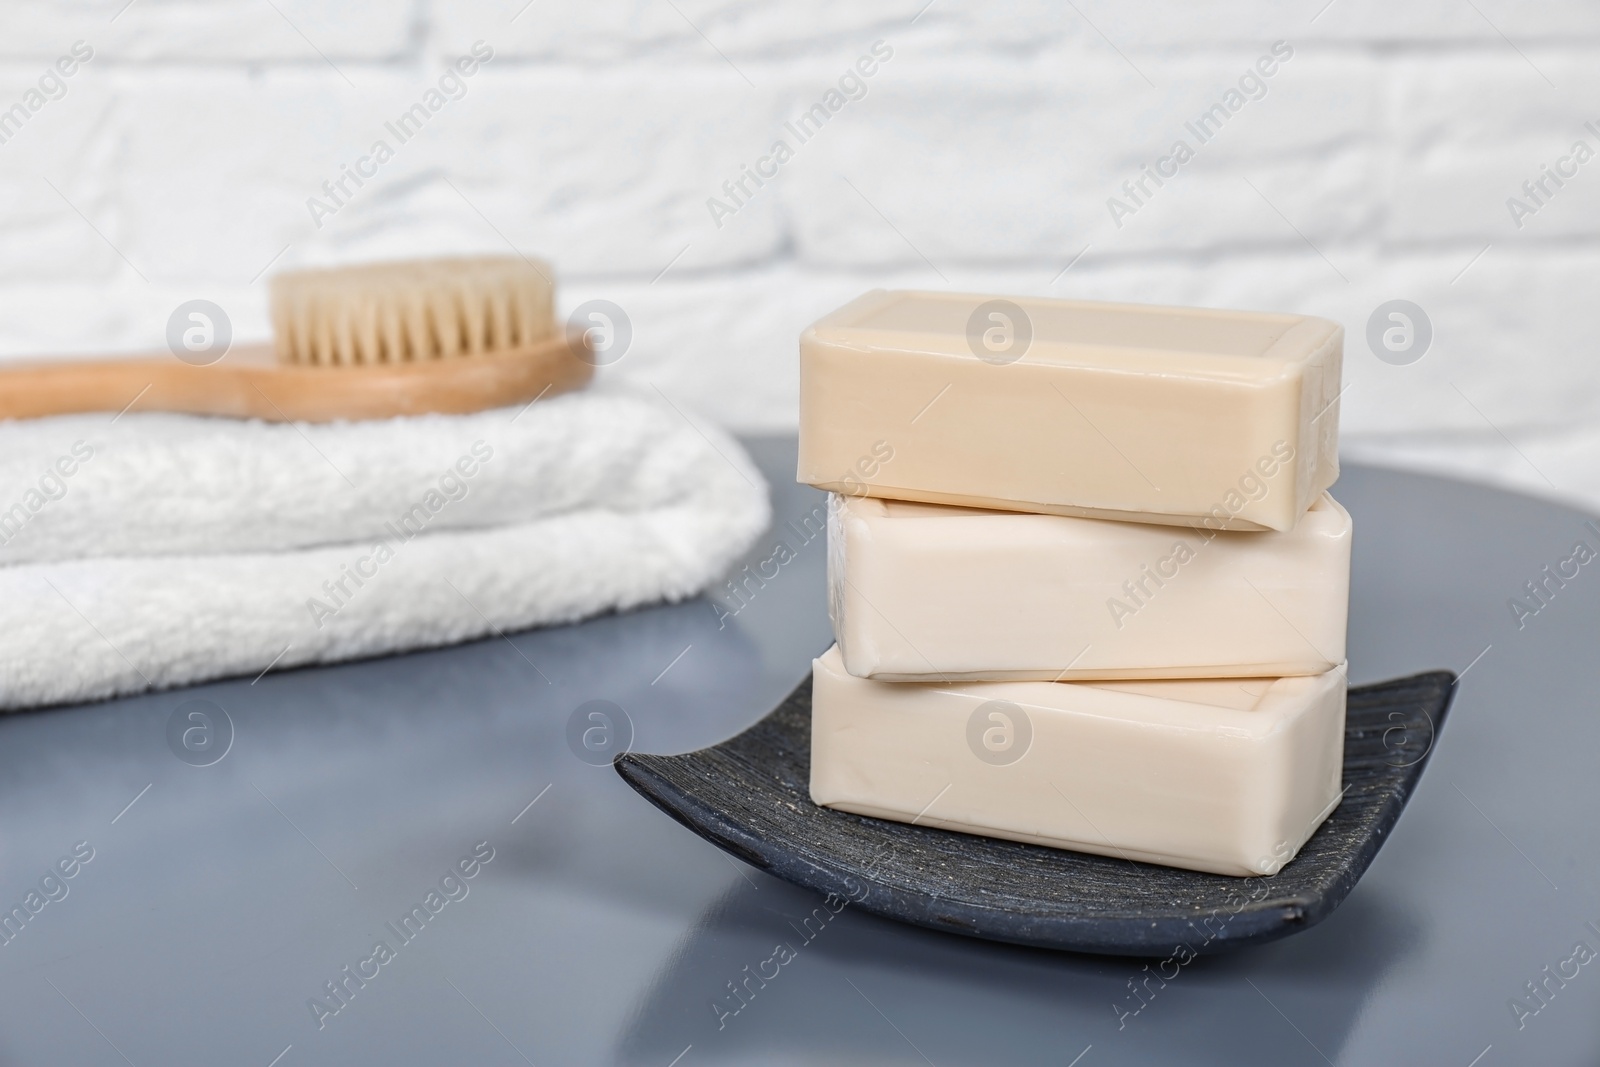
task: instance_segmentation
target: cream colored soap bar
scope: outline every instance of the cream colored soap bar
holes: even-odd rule
[[[992,682],[948,686],[872,681],[846,674],[836,647],[814,662],[810,794],[816,804],[886,819],[1229,875],[1276,874],[1334,809],[1340,798],[1346,680],[1342,668],[1321,675],[1279,679],[1078,683]]]
[[[987,508],[1182,524],[1203,520],[1217,528],[1288,530],[1337,476],[1337,429],[1343,331],[1334,322],[1305,316],[1020,298],[1012,301],[961,294],[873,291],[818,321],[801,335],[799,480],[832,491]]]
[[[1324,493],[1292,531],[1232,532],[964,508],[834,494],[829,500],[829,612],[845,666],[852,675],[899,681],[1258,677],[1324,673],[1345,659],[1352,526],[1348,512]]]

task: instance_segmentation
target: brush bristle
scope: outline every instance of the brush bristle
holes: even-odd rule
[[[340,268],[294,271],[275,276],[270,286],[276,352],[280,361],[316,365],[355,365],[422,361],[485,354],[531,345],[555,335],[552,271],[547,265],[515,257],[475,257],[394,262]]]

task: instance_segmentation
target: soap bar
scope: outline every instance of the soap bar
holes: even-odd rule
[[[1338,475],[1337,430],[1343,330],[1332,321],[1296,315],[881,290],[867,294],[815,323],[800,335],[800,481],[837,492],[998,509],[1180,524],[1202,521],[1218,529],[1289,529]]]
[[[1230,532],[945,506],[834,494],[829,500],[829,610],[844,663],[850,674],[887,680],[1045,680],[1104,678],[1270,677],[1324,673],[1345,659],[1352,525],[1347,511],[1324,493],[1292,531]]]
[[[834,647],[814,662],[810,791],[814,803],[867,816],[1228,875],[1272,875],[1287,863],[1340,801],[1346,683],[1343,667],[1318,675],[1277,679],[1132,681],[1091,683],[979,682],[950,685],[882,682],[851,676]]]

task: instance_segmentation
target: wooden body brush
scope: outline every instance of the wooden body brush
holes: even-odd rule
[[[172,355],[0,365],[0,418],[26,418],[86,411],[154,410],[286,421],[360,420],[426,413],[464,413],[526,402],[581,386],[592,377],[593,363],[585,334],[567,334],[556,326],[550,271],[518,257],[487,257],[388,263],[285,273],[272,279],[271,299],[275,338],[272,344],[232,347],[217,362],[196,366]]]

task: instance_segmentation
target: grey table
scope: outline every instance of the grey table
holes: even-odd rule
[[[792,485],[793,441],[751,442],[772,483],[779,525],[750,556],[758,564],[784,539],[796,554],[730,619],[704,600],[392,659],[286,673],[0,720],[0,905],[29,913],[0,951],[0,1063],[29,1065],[574,1064],[1227,1064],[1595,1064],[1600,1046],[1600,963],[1575,946],[1600,951],[1600,562],[1584,567],[1519,626],[1507,602],[1596,533],[1578,513],[1505,493],[1420,476],[1351,468],[1337,490],[1357,521],[1350,660],[1355,683],[1442,666],[1465,672],[1454,710],[1413,803],[1365,879],[1329,921],[1287,941],[1189,965],[1137,1002],[1129,991],[1145,962],[1020,950],[907,927],[846,910],[807,943],[789,925],[818,901],[724,855],[636,797],[610,769],[583,763],[567,745],[568,719],[588,700],[610,700],[628,715],[639,751],[683,751],[721,740],[760,717],[797,682],[829,640],[823,593],[824,544],[797,533],[821,495]],[[174,710],[196,699],[220,705],[233,725],[231,747],[206,767],[180,761],[167,737]],[[781,941],[799,943],[798,956],[720,1029],[711,1004]]]

